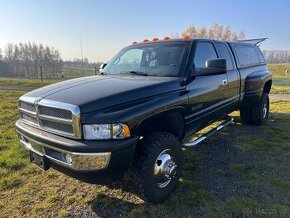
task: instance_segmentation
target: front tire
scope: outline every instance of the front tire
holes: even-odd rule
[[[147,136],[140,143],[140,150],[139,157],[136,164],[135,171],[135,182],[137,186],[138,191],[141,195],[141,197],[150,202],[154,203],[158,203],[166,200],[177,185],[179,179],[181,175],[182,164],[183,158],[183,153],[181,145],[178,139],[172,134],[164,132],[158,132]]]

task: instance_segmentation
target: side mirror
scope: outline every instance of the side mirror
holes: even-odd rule
[[[107,63],[104,63],[100,65],[99,70],[100,73],[103,73],[104,68],[107,66]]]
[[[200,68],[194,69],[194,71],[192,73],[193,77],[194,75],[196,76],[209,75],[214,75],[225,74],[227,70],[227,64],[226,59],[213,59],[211,60],[207,60],[205,64],[205,68]]]

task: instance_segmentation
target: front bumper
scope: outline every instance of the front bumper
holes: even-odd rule
[[[27,149],[47,158],[50,163],[57,165],[64,169],[71,170],[75,172],[89,172],[87,173],[98,171],[103,175],[107,173],[111,173],[123,171],[127,169],[133,159],[138,138],[134,138],[118,140],[100,141],[93,141],[75,140],[66,138],[52,134],[25,124],[18,120],[16,123],[16,128],[19,135],[21,145],[22,145]]]

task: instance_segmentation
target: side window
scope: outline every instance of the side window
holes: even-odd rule
[[[239,44],[241,45],[236,45],[235,48],[238,58],[239,62],[241,66],[245,66],[254,65],[260,63],[257,53],[253,45],[245,45]]]
[[[239,62],[241,66],[245,66],[250,64],[251,62],[247,53],[246,48],[244,45],[236,45],[235,48]]]
[[[217,55],[212,43],[208,42],[199,42],[197,46],[195,54],[194,61],[195,68],[204,68],[205,66],[206,61],[212,59],[216,59],[217,57]]]
[[[254,46],[255,49],[259,59],[260,63],[265,63],[265,59],[263,54],[259,47],[258,46]]]
[[[219,58],[226,59],[227,63],[227,70],[231,70],[234,69],[234,65],[233,62],[232,57],[228,48],[226,44],[222,43],[216,43],[217,53],[218,51],[219,57]]]
[[[247,45],[247,49],[249,49],[249,54],[251,58],[251,64],[256,65],[254,64],[259,64],[260,62],[257,54],[253,45]]]

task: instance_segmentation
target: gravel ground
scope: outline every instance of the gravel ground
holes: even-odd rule
[[[288,202],[288,206],[290,209],[289,194],[284,192],[286,191],[274,187],[270,182],[273,178],[273,172],[268,169],[274,169],[274,174],[277,174],[286,178],[290,178],[290,174],[289,169],[285,169],[290,165],[290,157],[278,157],[261,153],[240,150],[234,146],[238,141],[240,135],[254,135],[266,139],[268,136],[264,133],[262,129],[254,126],[234,125],[221,132],[216,135],[214,140],[209,139],[206,143],[200,144],[198,150],[202,155],[200,162],[198,165],[198,181],[200,181],[203,187],[216,197],[218,200],[225,201],[231,198],[237,199],[246,195],[251,195],[264,205],[269,207],[282,202]],[[244,166],[241,172],[236,172],[230,167],[236,164]],[[249,178],[252,175],[256,175],[259,179],[258,183],[252,184]],[[214,175],[214,170],[219,169],[225,172],[223,176]]]

